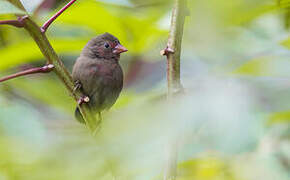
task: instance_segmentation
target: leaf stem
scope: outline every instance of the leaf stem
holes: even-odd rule
[[[56,20],[58,16],[59,16],[68,8],[77,0],[72,0],[67,4],[54,15],[47,21],[45,22],[41,28],[41,32],[44,33],[45,33],[48,28],[54,20]]]
[[[19,28],[23,27],[22,23],[21,25],[20,22],[17,20],[3,20],[5,21],[0,21],[0,25],[11,25]]]
[[[50,64],[44,66],[43,67],[39,67],[33,68],[19,72],[2,78],[0,78],[0,82],[2,82],[15,78],[26,75],[38,73],[47,73],[52,71],[54,67],[54,65]]]
[[[18,28],[23,28],[24,26],[24,22],[23,24],[24,19],[28,17],[27,15],[21,17],[20,18],[19,16],[17,20],[8,20],[0,21],[0,25],[10,25],[14,26]]]

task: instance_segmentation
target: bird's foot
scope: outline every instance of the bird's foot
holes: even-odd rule
[[[76,80],[74,86],[73,92],[74,90],[74,92],[82,88],[82,85],[80,81],[78,80]]]
[[[79,98],[81,99],[78,100],[78,105],[82,105],[84,103],[88,103],[90,100],[91,99],[87,96],[83,96]]]
[[[90,100],[91,99],[87,96],[83,95],[78,99],[78,105],[82,105],[84,103],[88,103]],[[76,80],[74,86],[73,92],[74,90],[74,92],[81,89],[82,87],[82,85],[80,81],[78,80]]]

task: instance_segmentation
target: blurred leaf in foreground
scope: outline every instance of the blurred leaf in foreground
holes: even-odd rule
[[[0,58],[4,60],[0,62],[0,70],[9,68],[29,62],[35,61],[44,58],[34,41],[30,41],[20,42],[16,44],[5,47],[1,49],[0,50]],[[81,50],[88,40],[84,39],[77,39],[71,40],[61,39],[57,39],[55,40],[51,40],[51,42],[56,51],[61,54],[78,55]],[[18,55],[21,54],[21,56]]]
[[[25,9],[30,13],[31,13],[45,0],[21,0],[22,3]]]
[[[0,0],[0,15],[5,14],[24,14],[26,13],[22,10],[18,8],[9,2],[5,0]]]

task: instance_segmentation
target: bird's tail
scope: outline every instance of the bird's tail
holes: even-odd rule
[[[83,117],[78,107],[77,107],[75,111],[75,117],[79,122],[84,124],[85,122]]]
[[[78,107],[77,107],[75,111],[75,117],[77,120],[79,122],[83,124],[85,124],[85,121]],[[95,133],[100,129],[102,121],[102,117],[101,112],[98,112],[98,116],[96,118],[96,122],[97,130],[96,128]]]

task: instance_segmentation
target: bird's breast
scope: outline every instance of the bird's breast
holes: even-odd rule
[[[122,70],[119,64],[97,64],[93,71],[93,73],[97,73],[95,74],[100,77],[105,85],[112,85],[112,83],[114,84],[119,81],[123,81],[123,75]]]

